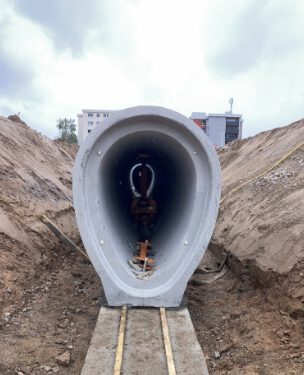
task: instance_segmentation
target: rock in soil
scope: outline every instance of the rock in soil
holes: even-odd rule
[[[67,351],[63,353],[56,358],[56,362],[61,366],[68,367],[70,365],[71,357],[71,353],[68,351]]]

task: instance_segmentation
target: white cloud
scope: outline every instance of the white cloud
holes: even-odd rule
[[[13,63],[13,68],[20,71],[18,77],[24,75],[24,88],[20,77],[20,91],[15,89],[14,95],[0,95],[0,108],[10,108],[21,115],[29,124],[52,136],[56,133],[56,120],[60,117],[74,117],[83,108],[109,108],[117,109],[140,104],[157,104],[167,106],[188,115],[193,111],[222,112],[228,109],[228,99],[233,95],[235,99],[235,111],[243,113],[245,120],[245,136],[274,126],[283,125],[303,116],[304,36],[301,17],[304,10],[303,1],[293,0],[287,3],[281,0],[269,0],[262,3],[248,0],[240,1],[161,0],[105,1],[103,6],[95,8],[103,22],[100,26],[96,26],[97,15],[94,19],[94,25],[84,32],[84,37],[80,39],[82,52],[75,54],[72,48],[57,48],[50,32],[33,18],[28,18],[14,7],[12,1],[0,0],[1,10],[0,21],[1,47],[4,57]]]

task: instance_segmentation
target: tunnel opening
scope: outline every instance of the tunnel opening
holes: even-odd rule
[[[210,240],[216,219],[220,197],[220,168],[216,152],[204,134],[187,118],[166,108],[149,106],[139,106],[120,111],[106,120],[101,127],[96,127],[81,147],[77,156],[73,176],[73,198],[77,220],[84,245],[95,269],[102,281],[109,306],[120,306],[125,303],[135,306],[176,307],[180,304],[187,282],[198,265]],[[148,153],[156,179],[153,197],[158,203],[157,215],[151,238],[155,252],[156,270],[150,275],[136,274],[127,263],[132,253],[128,243],[137,242],[138,234],[133,222],[130,206],[132,199],[132,194],[129,182],[129,172],[137,161],[136,156],[142,152]]]
[[[138,162],[138,154],[143,153],[148,154],[148,162],[155,174],[155,184],[151,196],[157,202],[157,210],[151,232],[151,240],[153,248],[155,263],[155,271],[159,269],[164,270],[164,266],[169,265],[181,240],[194,201],[193,197],[195,193],[196,177],[193,161],[182,144],[168,134],[150,131],[137,131],[123,137],[116,141],[109,149],[103,159],[99,169],[100,187],[100,197],[104,204],[103,208],[108,216],[108,222],[117,234],[117,244],[115,248],[119,257],[124,259],[125,266],[132,255],[132,248],[138,239],[138,230],[131,212],[131,203],[134,198],[130,183],[130,171]]]

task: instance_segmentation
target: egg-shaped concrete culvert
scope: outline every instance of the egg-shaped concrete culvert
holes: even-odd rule
[[[73,193],[76,216],[83,243],[92,262],[102,281],[109,305],[116,306],[127,304],[138,306],[179,306],[188,281],[198,265],[207,247],[214,228],[218,210],[220,195],[220,168],[217,154],[202,130],[189,119],[178,113],[164,108],[151,106],[139,106],[117,112],[92,131],[81,146],[76,159],[73,176]],[[132,201],[136,201],[135,181],[132,175],[141,165],[139,159],[142,154],[146,159],[148,184],[150,188],[148,195],[156,204],[157,208],[149,227],[149,239],[152,245],[153,270],[142,272],[129,264],[137,250],[139,227],[131,208]]]

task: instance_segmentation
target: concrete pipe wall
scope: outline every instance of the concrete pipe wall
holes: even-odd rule
[[[74,203],[78,225],[85,248],[102,282],[109,305],[116,306],[127,304],[136,306],[175,307],[180,305],[187,282],[197,267],[207,247],[213,231],[218,211],[220,196],[220,168],[218,158],[214,148],[202,130],[189,119],[178,113],[161,107],[147,106],[140,106],[117,112],[92,131],[81,146],[76,159],[73,176],[73,191]],[[152,240],[156,263],[155,270],[141,274],[133,270],[128,263],[132,255],[131,247],[137,240],[137,232],[130,213],[130,203],[132,199],[129,177],[130,170],[136,163],[136,156],[143,151],[149,154],[149,162],[155,173],[155,183],[153,194],[158,206],[155,224],[153,229]]]

